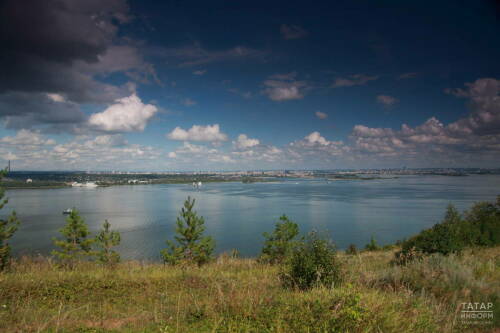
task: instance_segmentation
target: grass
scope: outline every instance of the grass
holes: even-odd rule
[[[17,259],[8,272],[0,273],[0,331],[5,332],[423,332],[492,332],[499,327],[500,247],[465,252],[460,256],[433,256],[403,267],[389,265],[394,255],[392,251],[363,252],[357,255],[339,255],[343,262],[345,281],[342,285],[331,288],[318,287],[306,292],[283,289],[279,277],[279,267],[261,264],[252,259],[234,259],[222,254],[216,261],[199,268],[190,266],[172,267],[157,263],[123,262],[113,268],[107,268],[91,262],[81,262],[72,270],[61,269],[49,258],[41,257]],[[494,302],[494,321],[492,326],[465,326],[461,324],[459,314],[460,302]]]

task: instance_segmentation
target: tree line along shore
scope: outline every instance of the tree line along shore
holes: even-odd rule
[[[166,247],[160,252],[164,263],[123,262],[114,247],[120,243],[120,235],[106,220],[97,235],[90,235],[84,220],[76,210],[71,211],[58,237],[52,239],[56,248],[50,256],[11,258],[9,241],[20,222],[15,213],[0,221],[0,331],[13,332],[31,331],[104,332],[113,331],[148,332],[418,332],[493,331],[500,326],[500,195],[495,202],[479,202],[462,214],[450,205],[440,223],[396,244],[380,247],[374,237],[362,250],[350,245],[346,251],[337,251],[332,241],[315,232],[302,234],[297,224],[284,215],[277,221],[273,230],[263,234],[264,244],[259,257],[251,259],[239,258],[237,250],[214,256],[215,242],[205,231],[203,218],[194,211],[195,201],[188,197],[180,211],[175,235],[167,236]],[[482,317],[464,317],[463,306],[479,302],[489,309]],[[0,210],[8,203],[1,189],[0,194]]]

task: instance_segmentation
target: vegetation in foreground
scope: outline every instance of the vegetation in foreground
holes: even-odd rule
[[[344,268],[342,275],[343,284],[333,287],[317,286],[305,291],[283,288],[279,266],[262,263],[252,259],[240,259],[222,255],[212,262],[201,267],[184,265],[172,266],[134,262],[118,263],[112,267],[94,262],[79,262],[72,268],[56,265],[49,257],[21,258],[13,262],[8,272],[0,273],[0,332],[110,332],[114,331],[137,332],[436,332],[491,331],[498,326],[499,313],[500,247],[465,250],[460,256],[452,254],[448,256],[436,254],[404,266],[390,265],[393,255],[392,251],[364,252],[354,256],[338,253],[338,259]],[[461,302],[494,302],[494,326],[466,326],[461,323],[459,309]]]

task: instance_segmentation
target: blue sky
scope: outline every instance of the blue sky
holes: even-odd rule
[[[77,2],[66,0],[11,2],[3,4],[1,17],[5,28],[0,35],[6,50],[0,61],[4,75],[0,80],[0,152],[5,164],[8,159],[19,169],[45,170],[229,170],[298,168],[315,169],[397,167],[497,167],[500,159],[500,47],[499,8],[494,1],[422,3],[357,1],[319,2],[205,2],[172,2],[121,0]]]

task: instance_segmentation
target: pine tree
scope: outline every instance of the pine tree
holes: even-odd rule
[[[95,242],[99,248],[99,250],[97,253],[97,257],[100,262],[106,264],[110,264],[112,265],[118,263],[120,260],[120,255],[116,251],[112,250],[112,247],[119,245],[121,240],[120,232],[110,230],[110,224],[106,219],[100,232],[95,238]]]
[[[297,240],[296,238],[299,234],[299,228],[297,224],[289,219],[286,215],[282,215],[279,219],[275,226],[275,229],[272,234],[266,232],[262,234],[266,238],[259,261],[273,264],[279,264],[283,262],[297,244]]]
[[[376,241],[373,235],[372,234],[370,241],[370,243],[366,244],[365,249],[367,251],[376,251],[380,250],[380,247]]]
[[[194,262],[200,266],[210,260],[215,247],[215,241],[209,236],[203,237],[203,233],[205,229],[203,217],[198,217],[196,211],[193,211],[195,200],[188,197],[184,204],[176,223],[177,223],[176,232],[179,235],[174,237],[178,245],[171,241],[167,241],[168,248],[161,251],[161,254],[165,262],[174,265],[182,261]]]
[[[85,258],[92,255],[91,246],[94,241],[95,240],[87,238],[89,236],[89,232],[85,222],[76,209],[73,209],[66,220],[66,225],[58,231],[64,236],[62,240],[53,238],[54,245],[60,247],[60,250],[56,250],[52,251],[52,254],[59,258],[62,262],[71,266],[77,260]]]
[[[4,269],[9,265],[10,261],[10,253],[11,249],[8,241],[14,234],[17,230],[19,223],[20,223],[14,210],[7,219],[0,219],[0,272]],[[4,199],[5,191],[1,186],[0,189],[0,211],[8,202],[8,198]],[[6,170],[0,170],[0,183],[7,172]]]

